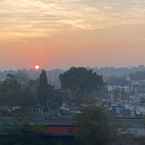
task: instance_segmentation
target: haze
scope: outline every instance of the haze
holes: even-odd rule
[[[38,63],[42,67],[48,68],[65,67],[73,65],[101,66],[110,65],[120,66],[127,65],[132,65],[145,64],[145,0],[93,0],[20,0],[16,1],[12,0],[1,0],[0,3],[0,68],[30,68]]]

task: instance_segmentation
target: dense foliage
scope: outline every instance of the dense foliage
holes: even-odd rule
[[[45,71],[43,69],[40,75],[38,89],[38,95],[41,107],[42,106],[45,112],[46,111],[50,110],[54,110],[58,109],[61,106],[62,102],[61,97],[57,90],[54,89],[54,87],[48,84],[47,75]]]
[[[77,121],[80,128],[80,130],[77,137],[80,143],[80,145],[109,145],[113,140],[115,133],[115,129],[112,123],[111,117],[110,116],[108,112],[107,112],[103,109],[99,107],[94,107],[90,106],[92,107],[88,107],[84,109],[83,109],[79,116],[77,117]]]
[[[82,90],[82,91],[86,90],[88,92],[98,89],[103,85],[103,81],[102,76],[100,76],[95,73],[91,70],[85,69],[87,68],[79,67],[81,68],[72,67],[71,69],[67,71],[63,74],[60,75],[60,79],[62,88],[65,89],[72,89],[70,90],[78,89],[78,88]]]
[[[90,102],[95,102],[95,100],[97,97],[102,95],[103,92],[104,94],[104,82],[102,76],[98,75],[94,72],[91,70],[87,69],[83,67],[72,67],[72,68],[60,75],[61,86],[63,90],[70,92],[67,96],[71,95],[69,96],[70,101],[78,105],[78,106],[82,104],[87,104]]]

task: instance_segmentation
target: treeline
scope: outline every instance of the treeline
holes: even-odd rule
[[[103,81],[103,77],[97,74],[91,70],[83,67],[72,67],[67,71],[60,75],[59,77],[61,84],[61,88],[59,89],[55,89],[55,87],[49,84],[47,79],[47,75],[45,70],[42,70],[39,77],[35,80],[28,80],[25,76],[20,74],[18,75],[11,74],[7,74],[5,80],[1,81],[0,84],[0,105],[3,106],[15,106],[32,107],[38,105],[43,109],[43,111],[53,110],[54,111],[59,109],[64,103],[68,105],[69,106],[75,106],[79,107],[82,105],[91,104],[96,103],[98,97],[100,97],[104,95],[105,91],[105,85]]]

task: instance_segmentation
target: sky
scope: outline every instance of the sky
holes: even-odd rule
[[[15,0],[0,0],[0,68],[30,68],[37,64],[44,68],[59,68],[77,65],[94,66],[123,66],[145,64],[145,0]]]

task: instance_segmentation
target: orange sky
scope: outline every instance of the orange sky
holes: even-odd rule
[[[38,64],[43,67],[49,68],[66,67],[74,65],[99,66],[105,66],[120,65],[118,66],[145,64],[145,0],[110,0],[108,3],[108,0],[56,0],[21,0],[17,1],[9,0],[1,0],[0,5],[0,68],[30,68],[36,64]]]

